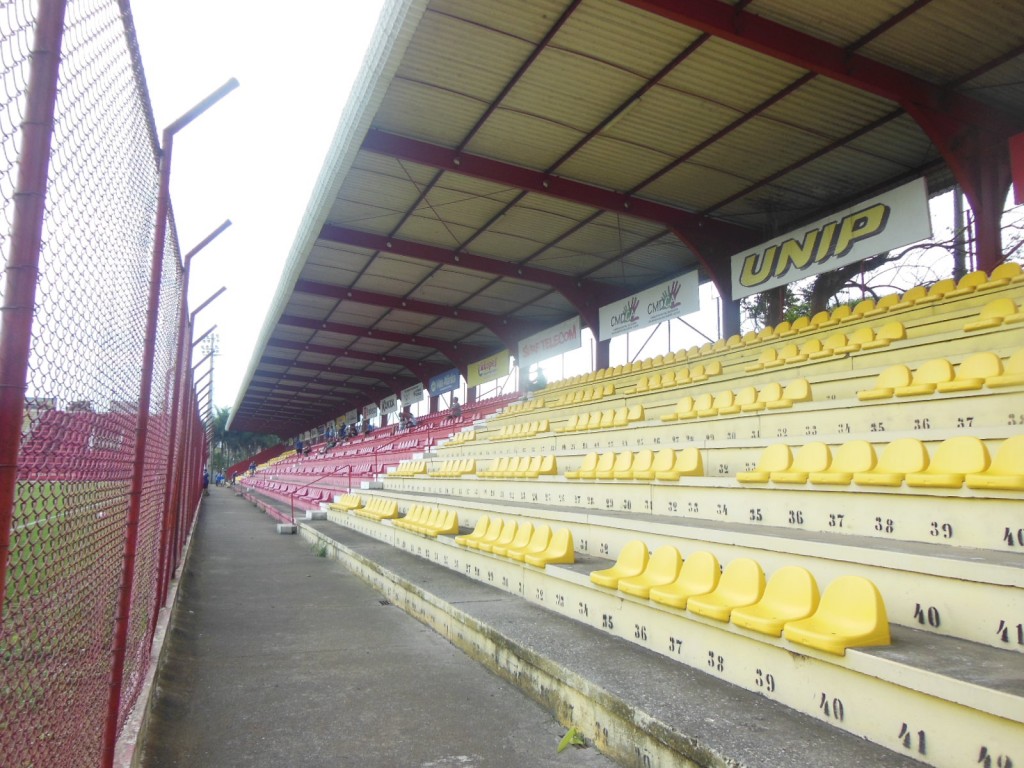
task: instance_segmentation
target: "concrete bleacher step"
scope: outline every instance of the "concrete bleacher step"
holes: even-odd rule
[[[448,539],[429,540],[354,517],[331,529],[322,523],[303,525],[303,535],[329,542],[346,564],[407,610],[497,671],[530,691],[609,754],[635,765],[669,765],[687,757],[699,765],[787,766],[796,765],[912,765],[914,760],[937,766],[972,765],[980,753],[1013,757],[1020,742],[1024,686],[1018,676],[1006,675],[1006,652],[897,627],[891,647],[851,650],[842,658],[811,651],[797,653],[754,638],[754,633],[694,617],[688,619],[610,590],[592,588],[586,574],[609,563],[586,555],[575,565],[537,569],[456,546]],[[842,729],[885,746],[888,752],[866,742],[832,729]],[[385,535],[385,545],[365,539]],[[483,608],[491,622],[473,614]],[[538,683],[536,667],[547,673]]]
[[[790,564],[805,567],[823,584],[840,575],[855,573],[873,581],[884,594],[891,622],[920,629],[933,634],[964,639],[995,648],[1024,653],[1024,639],[1005,629],[1018,626],[1024,619],[1024,561],[1017,552],[987,552],[911,542],[875,541],[858,536],[836,537],[827,534],[770,527],[743,530],[719,520],[682,520],[653,515],[642,518],[630,514],[598,513],[579,510],[555,514],[538,505],[532,521],[567,526],[573,530],[577,555],[615,557],[629,541],[641,538],[652,548],[671,543],[684,552],[712,550],[723,563],[744,556],[758,561],[768,573]],[[449,502],[447,507],[458,509],[461,525],[472,527],[482,514],[517,519],[508,505],[482,503],[470,512]],[[330,520],[348,525],[352,520],[331,512]],[[518,518],[526,519],[528,505],[518,504]]]

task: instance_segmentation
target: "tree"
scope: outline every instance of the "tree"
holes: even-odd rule
[[[214,413],[210,465],[215,470],[224,469],[281,442],[277,436],[246,432],[227,431],[226,427],[230,414],[230,409],[215,407]]]

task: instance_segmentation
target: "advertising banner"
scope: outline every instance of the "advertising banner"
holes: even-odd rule
[[[698,276],[695,270],[599,309],[599,339],[603,341],[625,333],[642,329],[678,317],[699,311]]]
[[[380,403],[380,412],[385,415],[391,414],[397,411],[398,407],[397,399],[398,401],[397,395],[390,395],[382,400]]]
[[[519,342],[517,360],[521,370],[532,364],[580,348],[581,344],[581,327],[580,317],[576,316],[553,327],[531,336]]]
[[[344,423],[350,426],[356,424],[359,418],[359,414],[357,410],[353,409],[345,413],[344,418]]]
[[[364,420],[368,420],[373,418],[378,415],[378,409],[375,403],[370,404],[366,405],[362,408],[362,415]]]
[[[428,383],[428,389],[431,396],[435,397],[455,390],[459,387],[460,377],[458,369],[452,369],[431,378]]]
[[[415,385],[402,390],[400,397],[403,406],[413,405],[422,401],[424,390],[422,382]]]
[[[925,178],[921,178],[808,225],[736,254],[731,257],[732,297],[738,299],[834,269],[841,265],[862,260],[931,237],[931,227]]]
[[[509,370],[509,353],[506,349],[477,362],[470,364],[468,371],[467,382],[468,386],[473,387],[485,382],[493,380],[508,374]]]

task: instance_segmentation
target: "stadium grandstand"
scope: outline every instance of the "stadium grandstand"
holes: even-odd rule
[[[480,664],[542,703],[570,733],[624,766],[1024,766],[1024,281],[1018,233],[1003,231],[1004,210],[1024,203],[1024,31],[1019,3],[1008,0],[806,0],[388,0],[306,211],[233,409],[228,429],[277,435],[283,442],[226,470],[280,533],[296,533]],[[95,179],[72,129],[79,113],[104,118],[103,83],[58,81],[54,62],[48,88],[9,95],[8,113],[41,120],[8,120],[8,213],[0,382],[0,601],[1,756],[12,765],[108,765],[143,686],[156,623],[202,501],[209,401],[193,382],[187,280],[162,186],[171,133],[158,138],[143,94],[133,106],[133,172]],[[971,212],[964,252],[927,280],[879,289],[856,266],[825,307],[783,315],[785,288],[933,238],[928,201],[955,188]],[[87,310],[113,290],[73,263],[118,258],[139,261],[121,318]],[[131,238],[87,226],[75,205],[118,206],[139,183],[160,208],[117,215],[139,220]],[[125,2],[106,8],[126,77],[140,71]],[[38,206],[48,176],[22,180],[28,152],[36,164],[49,155],[58,205]],[[20,36],[74,26],[75,18],[49,19],[43,2]],[[42,254],[40,301],[24,303],[23,264],[33,274]],[[762,296],[770,309],[758,321],[743,317],[741,300]],[[84,94],[90,108],[66,111],[60,93]],[[696,316],[716,318],[710,339],[692,330]],[[72,650],[82,678],[61,680]],[[88,137],[114,142],[96,123]]]

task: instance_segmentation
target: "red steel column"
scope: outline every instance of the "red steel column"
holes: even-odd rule
[[[10,253],[6,271],[4,302],[0,316],[0,616],[3,607],[17,477],[17,465],[24,414],[26,385],[44,215],[66,0],[40,3],[31,58],[22,134],[22,146],[14,204]]]

